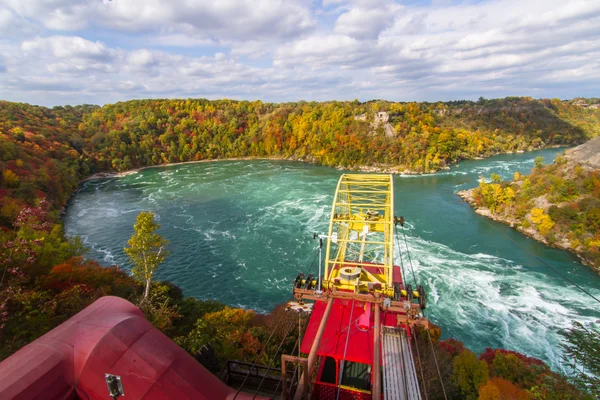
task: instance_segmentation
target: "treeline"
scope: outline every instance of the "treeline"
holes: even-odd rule
[[[588,381],[582,382],[575,380],[579,385],[573,384],[568,378],[553,371],[542,361],[514,351],[488,348],[478,356],[469,350],[459,341],[452,339],[440,341],[433,328],[431,338],[432,344],[425,333],[416,331],[419,356],[415,357],[417,371],[420,375],[419,362],[423,363],[423,376],[419,378],[421,390],[425,393],[425,398],[433,399],[490,400],[525,400],[542,399],[547,400],[570,399],[590,399],[599,394],[597,389],[591,386]],[[436,362],[436,357],[440,372],[438,376]],[[434,359],[432,351],[437,355]],[[595,373],[599,369],[594,367]],[[588,340],[588,344],[594,343]]]
[[[87,154],[98,160],[102,168],[120,170],[166,163],[234,157],[282,157],[350,168],[364,165],[385,167],[401,172],[433,172],[459,159],[488,156],[493,154],[528,150],[553,145],[566,145],[580,143],[595,135],[600,127],[600,110],[583,108],[574,104],[557,100],[534,100],[530,98],[507,98],[476,103],[467,102],[456,105],[447,103],[335,102],[305,102],[274,104],[270,103],[223,100],[140,100],[109,105],[85,114],[78,129],[88,142]],[[393,135],[386,134],[386,124],[374,122],[376,112],[386,112]]]
[[[516,173],[512,182],[501,182],[499,176],[492,174],[491,182],[481,181],[479,187],[474,190],[473,197],[476,205],[485,207],[498,216],[506,219],[518,228],[540,240],[555,246],[572,251],[580,256],[595,268],[600,269],[600,178],[599,171],[569,160],[559,155],[552,165],[543,165],[543,159],[536,159],[536,166],[528,177]]]

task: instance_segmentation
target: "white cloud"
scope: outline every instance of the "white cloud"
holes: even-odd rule
[[[5,6],[0,5],[0,38],[17,38],[22,36],[31,34],[38,31],[37,27],[21,16],[15,13]]]
[[[98,41],[94,42],[75,36],[54,36],[42,38],[38,36],[35,39],[22,42],[21,48],[26,52],[49,52],[55,57],[59,58],[96,59],[106,59],[112,57],[115,52],[102,43]]]
[[[128,56],[129,64],[134,66],[147,67],[157,65],[158,61],[153,53],[145,49],[137,50],[131,52]]]
[[[375,55],[376,49],[369,43],[361,41],[346,35],[325,35],[321,36],[313,36],[296,41],[292,46],[281,46],[275,56],[274,63],[275,66],[288,67],[299,65],[306,65],[314,68],[328,66],[332,66],[353,67],[368,64],[371,59]]]
[[[92,14],[94,0],[4,0],[6,6],[10,8],[16,13],[21,16],[34,19],[39,21],[46,27],[50,29],[69,31],[81,29],[87,26],[87,20]]]
[[[11,11],[5,8],[0,8],[0,32],[4,32],[8,30],[11,26],[15,17]]]
[[[393,14],[389,8],[354,8],[338,17],[335,27],[335,31],[341,34],[348,35],[357,39],[377,39],[381,31],[387,29],[392,23],[394,18]]]
[[[313,28],[315,23],[308,7],[300,1],[292,0],[249,0],[241,2],[234,0],[103,0],[5,0],[10,8],[20,15],[40,21],[47,29],[69,31],[78,30],[91,26],[108,28],[122,32],[140,32],[165,34],[167,38],[183,34],[196,36],[196,40],[208,40],[212,39],[241,41],[257,39],[289,38]]]
[[[3,0],[0,10],[0,93],[11,99],[49,103],[61,100],[103,102],[142,97],[224,97],[272,100],[382,98],[397,100],[441,99],[485,96],[524,95],[563,97],[594,94],[600,87],[600,2],[581,0],[490,0],[483,2],[434,2],[428,6],[401,5],[391,0],[256,0],[242,2],[231,0],[103,0]]]

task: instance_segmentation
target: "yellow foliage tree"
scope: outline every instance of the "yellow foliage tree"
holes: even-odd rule
[[[530,221],[536,225],[539,232],[543,235],[547,235],[552,228],[554,227],[555,223],[548,214],[546,214],[544,210],[539,208],[533,208],[531,211]]]
[[[506,187],[504,190],[503,203],[507,203],[505,204],[511,203],[513,202],[515,197],[515,193],[513,189],[510,187]]]
[[[7,169],[5,170],[4,170],[2,174],[3,180],[4,185],[5,185],[12,188],[17,187],[19,184],[19,177],[11,170]]]

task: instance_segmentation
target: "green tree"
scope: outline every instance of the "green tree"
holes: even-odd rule
[[[206,314],[201,318],[197,320],[193,328],[186,335],[175,338],[176,342],[190,353],[195,355],[206,347],[213,348],[219,359],[217,364],[221,364],[228,360],[237,360],[250,362],[256,358],[261,346],[260,340],[256,336],[260,329],[253,328],[251,322],[256,316],[254,312],[236,308],[225,307],[222,310]],[[260,362],[265,362],[267,358],[263,358]],[[268,356],[263,353],[263,357]]]
[[[537,169],[543,168],[542,167],[544,163],[544,158],[543,156],[539,156],[534,158],[534,167]]]
[[[591,327],[586,327],[581,323],[574,321],[573,326],[562,333],[566,340],[562,345],[564,352],[564,358],[567,366],[573,370],[573,383],[580,389],[589,393],[596,398],[600,398],[600,331]]]
[[[155,272],[168,255],[166,248],[168,241],[155,232],[160,226],[154,219],[155,215],[151,212],[141,212],[137,217],[134,227],[134,232],[128,243],[129,247],[123,249],[129,257],[133,265],[132,271],[135,277],[145,284],[145,290],[141,303],[148,301],[152,279]]]

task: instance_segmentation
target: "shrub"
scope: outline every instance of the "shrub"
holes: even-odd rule
[[[544,157],[542,156],[537,156],[539,157],[535,157],[534,162],[534,166],[536,169],[540,169],[543,167],[544,163]]]
[[[134,279],[125,272],[117,267],[102,267],[95,261],[89,260],[85,260],[81,257],[73,257],[63,263],[53,267],[49,274],[41,279],[41,283],[44,288],[56,292],[67,290],[76,285],[85,285],[103,290],[105,294],[115,295],[125,298],[130,298],[138,290],[138,286]]]
[[[587,212],[595,208],[600,208],[600,202],[597,198],[591,197],[585,197],[578,202],[578,208],[583,212]]]
[[[548,210],[548,214],[552,220],[562,224],[570,224],[577,221],[579,216],[579,212],[577,208],[570,206],[559,207],[553,204]]]
[[[453,357],[458,355],[462,353],[466,350],[466,348],[463,343],[459,341],[452,338],[447,339],[440,342],[440,347],[449,353]]]
[[[588,228],[593,230],[597,232],[600,231],[600,208],[592,208],[587,211],[585,215],[585,219],[586,223],[588,226]]]
[[[175,338],[175,341],[192,354],[198,353],[203,346],[208,346],[214,348],[220,363],[230,360],[250,361],[257,355],[260,348],[260,341],[253,333],[249,326],[250,322],[255,316],[254,312],[241,309],[237,309],[226,307],[221,310],[216,312],[206,314],[202,319],[197,320],[193,329],[187,335]]]

